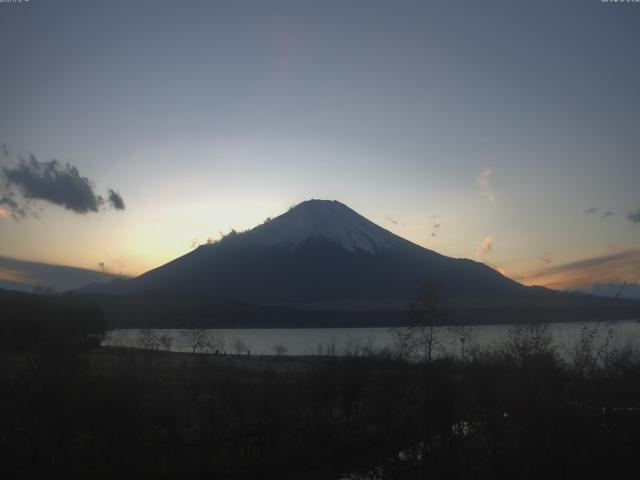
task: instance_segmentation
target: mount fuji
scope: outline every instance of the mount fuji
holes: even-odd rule
[[[524,287],[483,264],[465,259],[453,259],[419,246],[384,229],[337,201],[309,200],[298,205],[281,215],[245,232],[230,234],[214,244],[203,245],[183,256],[133,279],[116,281],[103,285],[92,285],[83,291],[124,294],[160,291],[207,294],[208,298],[221,301],[230,300],[266,304],[276,304],[362,298],[413,298],[425,282],[439,284],[446,296],[499,295],[518,292]]]
[[[437,285],[443,298],[462,320],[467,322],[512,321],[533,305],[555,308],[556,316],[566,319],[568,308],[592,316],[602,304],[592,305],[585,298],[541,288],[521,285],[482,263],[448,257],[415,244],[384,229],[337,201],[310,200],[293,207],[287,212],[245,232],[229,234],[216,243],[204,245],[185,255],[135,278],[90,285],[76,292],[84,296],[90,296],[121,324],[176,325],[176,320],[228,326],[270,326],[327,325],[328,318],[336,326],[363,324],[388,324],[400,321],[407,306],[425,284]]]

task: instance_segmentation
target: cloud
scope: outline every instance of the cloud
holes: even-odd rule
[[[630,213],[627,215],[627,219],[634,223],[640,223],[640,210],[639,210],[634,213]]]
[[[483,170],[483,172],[477,177],[477,181],[481,188],[486,189],[490,188],[489,187],[489,177],[491,176],[492,172],[491,168],[487,168]]]
[[[551,262],[551,260],[548,255],[542,255],[535,258],[540,261],[543,266],[546,266],[550,264]]]
[[[576,261],[544,268],[532,274],[521,276],[515,279],[530,285],[536,284],[563,290],[570,289],[590,288],[595,283],[637,282],[640,278],[640,249],[633,249],[611,254],[596,256]]]
[[[5,143],[2,143],[2,153],[4,157],[8,157],[9,156],[9,152],[7,147]]]
[[[109,188],[108,193],[108,197],[107,197],[110,204],[114,209],[119,210],[124,210],[126,207],[123,199],[119,193]]]
[[[36,200],[43,200],[61,206],[76,213],[82,214],[90,212],[97,212],[102,200],[95,193],[93,184],[85,177],[81,176],[77,168],[69,164],[61,165],[56,159],[45,162],[40,162],[31,154],[28,162],[22,158],[16,167],[3,167],[3,173],[8,185],[14,186],[19,189],[24,198]]]
[[[391,223],[395,225],[399,225],[399,222],[392,217],[390,216],[385,217],[385,219],[389,221]]]
[[[10,216],[17,220],[23,218],[28,214],[26,208],[22,207],[14,200],[12,192],[6,190],[3,197],[1,190],[0,192],[0,206],[5,205],[3,206],[8,207],[2,209],[9,212]]]
[[[476,251],[476,257],[485,264],[502,274],[502,275],[507,276],[508,272],[506,268],[500,266],[488,261],[487,257],[493,252],[494,242],[494,238],[490,235],[486,235],[483,240],[481,244]]]
[[[93,182],[80,174],[78,168],[68,163],[63,164],[54,159],[41,162],[31,153],[28,160],[21,157],[16,165],[3,165],[0,170],[2,185],[0,195],[0,204],[8,208],[15,219],[23,218],[30,212],[29,205],[30,201],[42,201],[60,206],[77,214],[97,213],[106,204],[117,210],[123,210],[125,205],[121,195],[112,189],[108,190],[106,203],[101,195],[97,195]]]
[[[481,189],[480,194],[488,198],[491,202],[495,202],[495,194],[492,190],[490,184],[490,178],[492,174],[492,168],[485,168],[477,178],[476,180],[479,185]]]
[[[116,275],[106,272],[73,267],[21,260],[0,256],[0,288],[10,288],[29,292],[33,290],[34,286],[41,285],[51,286],[57,291],[61,292],[82,287],[93,282],[105,282],[117,278],[127,278],[121,275]]]
[[[7,218],[12,215],[11,214],[8,210],[3,207],[0,206],[0,218]]]
[[[600,209],[597,207],[592,207],[585,210],[584,213],[588,215],[595,215],[599,213]],[[605,218],[610,216],[614,216],[616,214],[615,213],[609,210],[605,210],[607,211],[602,212],[601,216]]]
[[[481,259],[484,260],[487,255],[493,251],[493,237],[487,234],[483,240],[481,246],[477,249],[476,256]]]

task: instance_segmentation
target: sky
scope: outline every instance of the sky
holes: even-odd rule
[[[564,289],[588,288],[594,284],[640,282],[640,9],[639,2],[462,0],[454,2],[406,1],[152,1],[34,0],[0,4],[0,255],[0,281],[30,280],[15,260],[63,265],[120,275],[139,275],[231,230],[248,229],[308,198],[336,199],[398,235],[446,255],[483,261],[518,281]]]

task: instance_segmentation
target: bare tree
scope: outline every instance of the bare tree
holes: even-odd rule
[[[207,346],[210,351],[214,353],[219,354],[223,352],[226,344],[226,340],[222,334],[218,332],[210,332],[208,341]]]
[[[248,350],[248,347],[244,340],[240,338],[236,338],[232,343],[232,347],[236,354],[239,355],[243,353]]]
[[[410,329],[412,329],[417,347],[417,352],[423,361],[431,364],[433,357],[433,353],[442,341],[439,329],[445,318],[446,312],[443,306],[441,297],[442,287],[438,285],[427,283],[422,288],[418,296],[410,304],[408,313],[410,322]]]
[[[528,358],[546,353],[553,353],[553,346],[552,348],[553,337],[551,329],[549,325],[545,323],[530,323],[526,324],[517,324],[512,326],[509,330],[507,338],[503,346],[503,350],[512,358],[519,363]]]
[[[281,344],[277,344],[272,347],[272,349],[275,354],[275,355],[280,356],[286,355],[288,351],[288,347],[285,345]]]
[[[415,331],[413,329],[404,327],[395,327],[389,329],[389,334],[390,334],[393,347],[393,352],[402,360],[409,360],[415,357],[417,346],[415,335]]]
[[[158,334],[155,330],[151,329],[142,329],[138,331],[136,338],[136,345],[140,348],[150,350],[159,350],[160,342]]]
[[[208,339],[206,330],[201,328],[195,328],[191,329],[182,330],[181,334],[187,345],[192,349],[192,353],[201,353],[205,351],[207,347],[207,341]]]
[[[170,352],[173,341],[172,337],[169,334],[165,333],[159,337],[159,343],[165,351]]]
[[[454,343],[458,343],[460,350],[460,357],[463,361],[468,357],[474,358],[479,352],[479,346],[476,340],[475,336],[471,327],[467,325],[451,325],[448,330]]]
[[[40,295],[53,295],[56,293],[54,288],[52,286],[39,284],[41,285],[35,285],[32,291],[33,294]]]

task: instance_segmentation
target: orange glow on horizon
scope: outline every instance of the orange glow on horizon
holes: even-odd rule
[[[22,272],[13,270],[4,269],[0,269],[0,280],[21,283],[29,284],[33,284],[37,283],[37,279],[31,277]]]
[[[514,277],[518,281],[528,286],[536,285],[558,290],[570,290],[587,289],[598,283],[604,284],[609,283],[636,283],[640,281],[637,274],[640,263],[640,250],[621,251],[616,254],[602,256],[554,266],[547,263],[544,267],[532,273]]]

